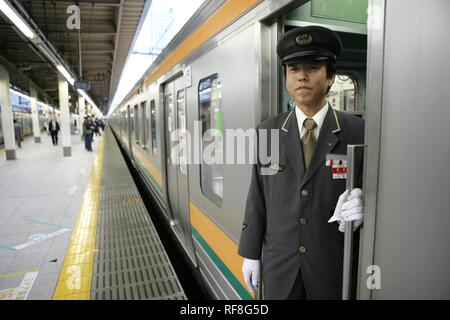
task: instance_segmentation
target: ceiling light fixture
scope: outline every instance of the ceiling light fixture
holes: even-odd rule
[[[65,68],[65,67],[59,64],[58,63],[57,68],[60,72],[73,87],[75,80],[69,73]]]
[[[6,17],[29,39],[33,40],[36,36],[32,29],[26,24],[21,16],[10,6],[8,2],[4,0],[0,0],[0,11],[3,12]]]

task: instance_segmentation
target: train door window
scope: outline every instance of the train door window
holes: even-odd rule
[[[141,111],[142,131],[142,145],[143,149],[147,149],[148,145],[148,124],[149,122],[147,108],[147,102],[145,101],[141,103]]]
[[[155,100],[151,100],[150,105],[150,116],[151,138],[152,142],[151,143],[152,150],[152,154],[155,155],[157,151],[157,146],[156,127],[156,113]]]
[[[132,139],[132,135],[134,131],[134,109],[129,106],[128,107],[129,112],[129,116],[128,125],[130,126],[129,136],[130,142]]]
[[[122,112],[121,123],[122,131],[125,131],[126,129],[126,112]]]
[[[204,195],[213,202],[220,206],[223,198],[223,165],[219,159],[223,159],[222,150],[217,150],[221,148],[212,148],[215,144],[221,140],[223,136],[221,101],[222,96],[221,89],[221,84],[218,73],[201,80],[198,87],[199,111],[202,127],[202,155],[205,150],[214,150],[207,153],[210,158],[206,163],[203,155],[200,173],[201,171],[201,188]]]
[[[177,94],[177,127],[179,135],[178,139],[180,151],[179,156],[179,164],[180,162],[179,169],[182,175],[187,175],[187,151],[186,128],[186,118],[185,95],[185,90],[179,90]]]
[[[135,105],[134,108],[134,129],[135,141],[138,145],[139,143],[139,114],[138,105]]]
[[[328,94],[328,100],[331,106],[336,109],[341,111],[352,112],[356,112],[355,101],[355,94],[356,88],[354,80],[350,76],[339,74],[337,74],[333,85],[330,90]]]

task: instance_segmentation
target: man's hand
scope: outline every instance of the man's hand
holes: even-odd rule
[[[250,291],[254,291],[257,289],[259,276],[260,262],[259,260],[255,260],[244,258],[243,267],[242,265],[242,270],[245,282]]]
[[[327,221],[330,223],[335,221],[339,221],[339,231],[344,232],[345,228],[345,222],[354,221],[354,232],[362,223],[364,218],[362,196],[362,190],[358,188],[354,188],[350,193],[348,189],[339,197],[333,216]]]

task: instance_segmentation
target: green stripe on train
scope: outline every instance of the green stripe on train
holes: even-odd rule
[[[191,223],[192,232],[196,240],[197,240],[225,277],[242,299],[247,300],[253,300],[253,298],[245,289],[234,275],[228,268],[224,263],[216,254],[214,251],[203,238]]]

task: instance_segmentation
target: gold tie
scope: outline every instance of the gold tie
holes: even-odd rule
[[[317,125],[313,119],[312,118],[308,118],[304,121],[303,125],[306,129],[306,131],[301,139],[303,147],[303,152],[305,167],[306,170],[308,167],[313,154],[316,142],[315,136],[314,134],[314,130]]]

